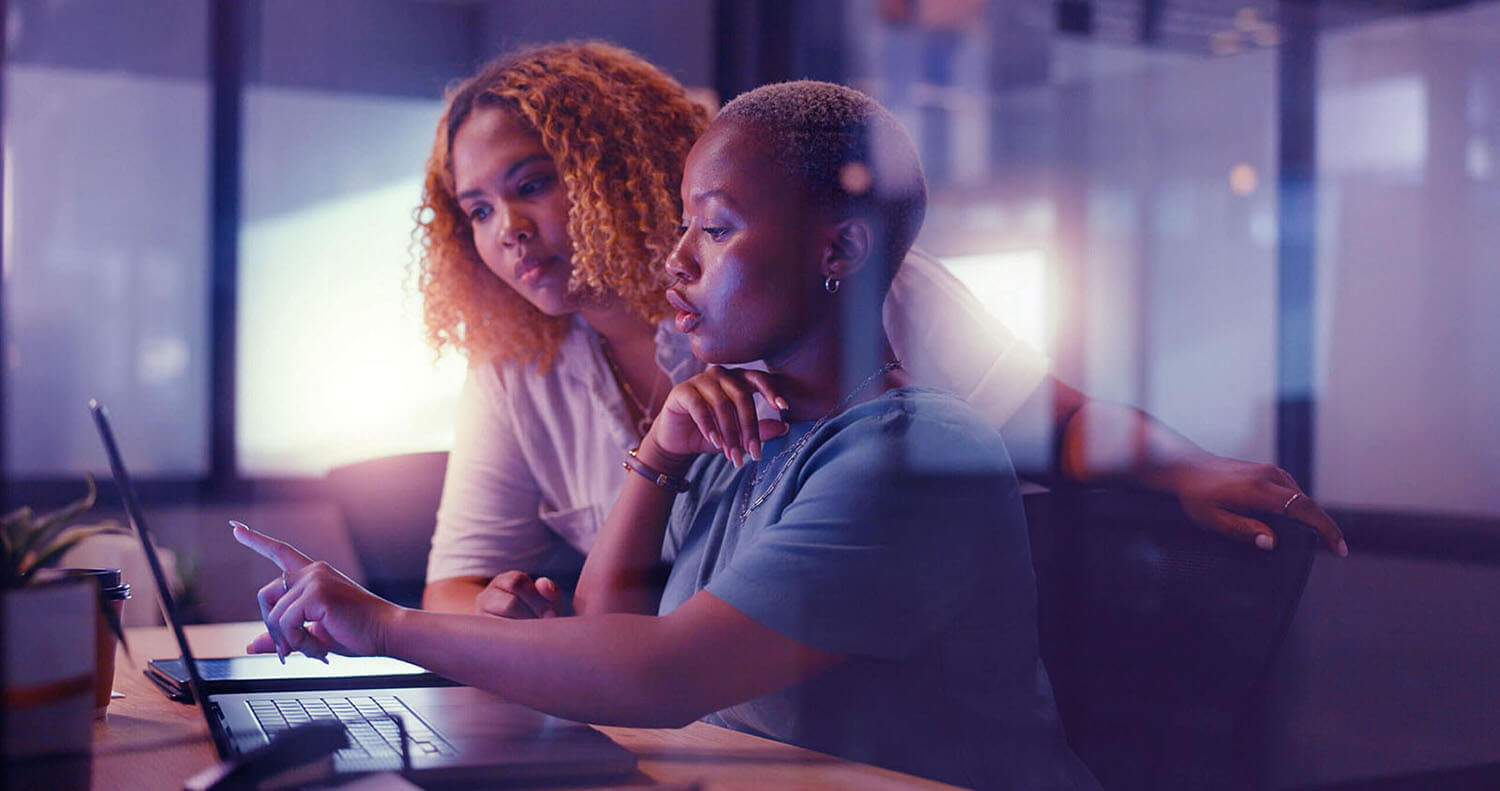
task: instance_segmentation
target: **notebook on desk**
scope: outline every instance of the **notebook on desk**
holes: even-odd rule
[[[411,763],[407,774],[414,782],[527,781],[572,781],[619,776],[635,770],[635,756],[591,727],[540,713],[472,687],[457,686],[373,688],[311,688],[298,691],[254,690],[234,693],[214,692],[205,682],[189,646],[149,530],[117,446],[104,406],[91,400],[90,408],[129,519],[155,580],[162,614],[182,653],[179,667],[186,670],[187,684],[206,721],[220,758],[234,758],[266,745],[277,733],[308,721],[337,719],[344,725],[350,745],[333,755],[333,770],[341,775],[402,769],[402,737],[393,716],[401,718]]]

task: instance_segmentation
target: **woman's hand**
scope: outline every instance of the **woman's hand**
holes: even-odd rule
[[[1278,467],[1202,453],[1171,466],[1161,475],[1164,488],[1177,496],[1187,516],[1201,527],[1248,542],[1267,550],[1274,548],[1274,534],[1265,523],[1245,514],[1255,512],[1280,514],[1307,524],[1318,532],[1329,549],[1340,556],[1348,556],[1347,545],[1338,526],[1320,506],[1303,492],[1291,475]]]
[[[267,633],[256,638],[246,647],[249,653],[276,653],[283,659],[291,651],[301,651],[308,656],[321,659],[331,652],[349,655],[385,655],[386,633],[403,609],[372,594],[323,561],[314,561],[290,545],[232,521],[235,540],[275,563],[284,572],[258,591],[257,596]]]
[[[713,367],[675,386],[668,396],[661,411],[642,443],[643,455],[649,450],[659,463],[665,462],[669,466],[684,466],[691,457],[700,453],[721,452],[737,466],[743,464],[746,456],[759,460],[762,441],[783,435],[787,430],[787,424],[778,420],[759,420],[752,395],[758,391],[776,409],[785,410],[788,404],[777,392],[771,375],[763,371]]]
[[[475,610],[478,614],[515,619],[549,618],[565,615],[566,602],[561,591],[553,580],[545,577],[533,578],[524,572],[510,571],[495,576],[475,600]]]

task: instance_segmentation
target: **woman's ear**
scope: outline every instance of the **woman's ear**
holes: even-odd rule
[[[828,245],[822,267],[825,277],[840,279],[851,276],[860,270],[873,259],[874,235],[869,221],[862,217],[855,216],[839,221],[832,226],[832,236]]]

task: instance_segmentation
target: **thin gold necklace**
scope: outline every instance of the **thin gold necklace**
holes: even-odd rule
[[[610,345],[605,337],[601,334],[598,336],[604,357],[616,381],[625,395],[640,417],[634,424],[638,437],[644,437],[654,420],[650,406],[654,401],[659,390],[660,374],[653,377],[653,384],[649,399],[643,403],[624,375],[615,358]]]

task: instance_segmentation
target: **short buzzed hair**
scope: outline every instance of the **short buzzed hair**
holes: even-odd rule
[[[805,80],[766,85],[742,94],[724,106],[715,121],[734,121],[752,126],[776,163],[806,187],[813,201],[843,215],[874,215],[879,249],[885,256],[883,270],[886,286],[914,241],[925,216],[927,193],[925,179],[914,144],[899,122],[874,99],[854,89],[831,83]]]

